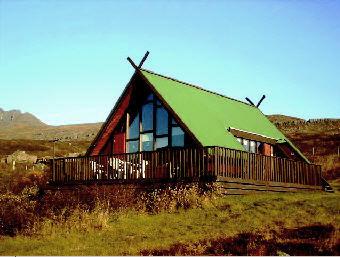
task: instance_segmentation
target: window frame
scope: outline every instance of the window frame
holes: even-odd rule
[[[132,138],[126,139],[126,152],[129,153],[128,142],[139,140],[139,152],[151,152],[149,151],[143,151],[143,146],[142,137],[143,135],[153,133],[153,139],[152,152],[162,148],[156,149],[156,140],[162,138],[167,138],[168,144],[165,148],[170,147],[185,147],[186,144],[187,134],[184,129],[180,126],[173,116],[161,102],[153,92],[146,97],[145,101],[143,101],[142,105],[137,108],[135,116],[139,115],[139,138]],[[152,103],[153,107],[152,109],[153,113],[153,130],[142,130],[143,114],[143,106],[149,104]],[[159,135],[157,135],[157,109],[163,108],[167,113],[167,133]],[[184,132],[183,146],[172,146],[172,129],[178,127]],[[128,111],[129,115],[131,113]]]
[[[264,144],[264,142],[254,140],[240,137],[235,137],[237,141],[241,144],[245,151],[249,153],[254,153],[250,151],[251,149],[251,143],[254,142],[255,146],[255,150],[254,154],[259,154],[263,155],[259,150],[260,145]],[[275,152],[274,145],[269,144],[271,148],[271,156],[275,156]],[[248,143],[248,150],[245,148],[244,143],[245,139]],[[268,144],[267,142],[266,144]]]

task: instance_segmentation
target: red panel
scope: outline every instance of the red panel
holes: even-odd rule
[[[112,153],[112,141],[111,141],[107,143],[105,147],[101,152],[101,154],[106,155],[111,155]]]
[[[266,156],[271,156],[272,154],[272,149],[271,145],[267,144],[268,143],[263,143],[263,150],[262,154]]]
[[[118,133],[114,135],[114,154],[121,154],[125,153],[125,149],[126,145],[125,142],[126,138],[125,133]]]
[[[126,95],[117,108],[117,109],[113,117],[109,120],[106,128],[103,132],[100,138],[99,137],[96,143],[97,143],[90,153],[90,156],[99,155],[101,150],[106,143],[115,128],[125,113],[130,101],[132,89],[132,87],[131,86],[128,90]]]

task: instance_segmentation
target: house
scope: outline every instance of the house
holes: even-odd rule
[[[131,60],[135,72],[94,140],[83,158],[67,158],[56,160],[53,179],[57,182],[100,180],[172,179],[212,177],[245,181],[270,182],[300,185],[317,188],[321,185],[321,167],[310,163],[297,147],[278,130],[258,108],[252,105],[202,88],[185,82],[138,67]]]
[[[144,69],[139,69],[135,73],[95,139],[87,151],[87,155],[105,155],[127,153],[133,153],[145,151],[152,151],[166,147],[192,147],[217,146],[254,153],[303,161],[309,163],[307,159],[292,142],[279,131],[258,108],[250,104],[224,96],[184,82]]]

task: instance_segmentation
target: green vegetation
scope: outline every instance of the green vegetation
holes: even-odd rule
[[[202,190],[199,185],[168,187],[159,190],[141,191],[134,187],[127,187],[123,185],[108,186],[76,187],[71,190],[52,191],[42,195],[39,188],[46,183],[48,176],[48,168],[38,165],[18,164],[13,172],[11,165],[0,163],[0,255],[151,255],[280,255],[284,254],[297,255],[339,255],[340,209],[339,199],[340,183],[339,176],[340,160],[335,151],[339,141],[338,135],[339,121],[328,123],[302,123],[280,128],[287,136],[297,144],[310,160],[323,165],[323,170],[330,182],[336,193],[261,194],[244,196],[222,196],[212,193],[209,187]],[[52,156],[52,143],[45,140],[0,140],[0,158],[19,150],[41,157]],[[56,143],[56,156],[66,156],[70,153],[82,153],[88,146],[90,141],[63,141]],[[316,147],[314,157],[312,153],[312,146]]]
[[[164,210],[152,208],[151,212],[146,205],[150,203],[150,198],[139,198],[138,208],[134,207],[114,210],[105,202],[98,204],[91,210],[85,210],[78,206],[69,215],[64,214],[70,209],[65,209],[60,213],[38,221],[32,226],[14,237],[3,236],[0,240],[0,255],[115,255],[164,254],[204,254],[214,241],[223,239],[225,245],[226,238],[231,238],[242,234],[241,238],[250,233],[261,239],[253,242],[252,249],[259,249],[263,240],[275,240],[281,242],[289,238],[277,238],[291,229],[301,228],[314,225],[322,235],[322,227],[328,233],[326,238],[313,239],[313,235],[307,235],[307,239],[317,243],[319,249],[336,249],[336,241],[339,237],[340,219],[339,193],[332,194],[322,193],[276,194],[263,194],[243,196],[227,196],[223,197],[211,195],[207,196],[198,195],[196,190],[182,190],[181,196],[190,197],[187,205],[172,204]],[[153,193],[153,198],[151,202],[155,205],[161,204],[162,197],[168,195],[163,193],[157,194]],[[305,243],[307,234],[294,233]],[[180,198],[175,198],[177,204]],[[287,247],[286,252],[291,248]]]
[[[9,155],[18,150],[26,151],[29,154],[38,156],[39,158],[42,157],[53,156],[53,143],[47,140],[6,140],[0,139],[0,157]],[[86,151],[90,143],[89,141],[61,141],[55,143],[55,152],[57,157],[61,157],[66,156],[70,153],[81,153]]]

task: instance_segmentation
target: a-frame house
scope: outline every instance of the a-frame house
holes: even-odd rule
[[[290,140],[285,137],[256,106],[215,93],[185,82],[147,70],[141,67],[147,56],[146,54],[139,66],[135,65],[132,60],[128,58],[135,70],[133,75],[108,117],[90,146],[85,157],[56,159],[53,163],[52,181],[58,183],[123,180],[127,181],[168,179],[172,180],[185,179],[204,179],[208,177],[216,180],[231,181],[239,183],[264,183],[267,188],[270,182],[272,187],[287,187],[320,189],[322,181],[320,166],[311,164],[308,160]]]
[[[136,67],[134,74],[100,131],[88,150],[87,155],[106,155],[126,153],[133,153],[147,151],[153,151],[161,148],[218,146],[238,150],[261,154],[268,156],[274,156],[309,162],[293,143],[285,137],[283,133],[278,130],[258,108],[250,104],[221,95],[191,84],[144,69]]]

